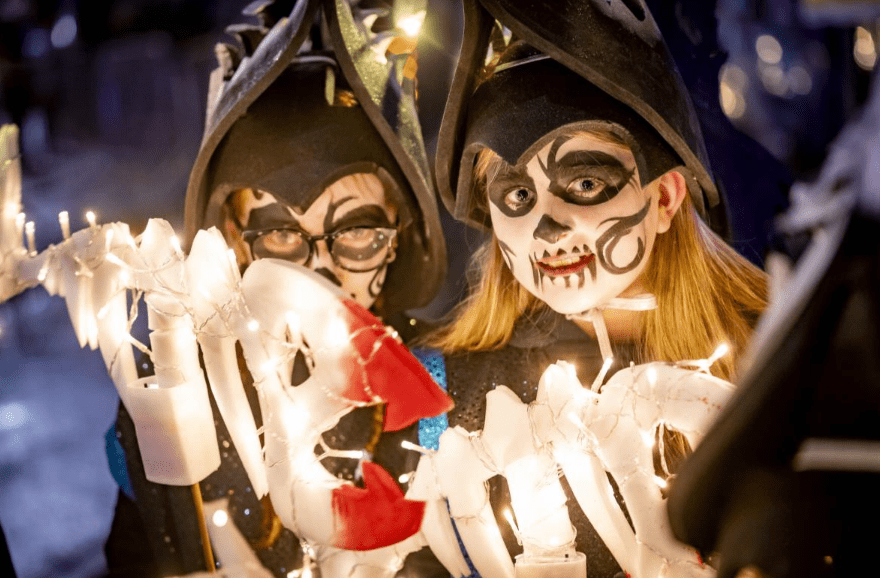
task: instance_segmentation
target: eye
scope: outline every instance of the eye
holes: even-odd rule
[[[580,177],[572,181],[567,188],[568,193],[575,197],[583,199],[591,199],[601,194],[606,188],[607,184],[603,180],[596,177],[588,176],[590,177]]]
[[[298,232],[288,229],[276,229],[265,233],[259,236],[253,244],[254,256],[257,258],[263,258],[270,257],[295,260],[307,258],[309,253],[308,246]]]
[[[518,187],[509,191],[504,195],[503,200],[506,206],[513,210],[523,209],[534,204],[535,195],[534,191],[524,187]]]

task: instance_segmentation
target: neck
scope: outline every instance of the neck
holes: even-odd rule
[[[641,311],[613,310],[608,309],[602,312],[603,317],[610,337],[612,341],[623,342],[627,342],[636,340],[642,325],[645,312]],[[580,318],[576,318],[571,320],[581,329],[593,338],[596,338],[596,331],[591,322],[585,319]]]

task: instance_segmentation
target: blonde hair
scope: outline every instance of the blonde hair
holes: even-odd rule
[[[766,275],[741,256],[710,230],[697,214],[687,195],[667,232],[658,236],[643,276],[646,289],[656,296],[659,307],[642,315],[636,344],[637,362],[682,360],[708,358],[721,342],[728,344],[732,353],[720,359],[712,368],[714,374],[725,379],[732,379],[736,360],[747,342],[757,318],[766,306]],[[429,338],[430,344],[446,353],[496,349],[509,342],[516,320],[524,314],[547,306],[517,282],[504,261],[495,235],[472,258],[480,271],[479,281],[468,298],[454,310],[452,321]],[[502,162],[496,154],[487,149],[480,153],[474,168],[475,180],[474,202],[487,204],[485,188]],[[589,133],[615,144],[624,144],[613,135]]]

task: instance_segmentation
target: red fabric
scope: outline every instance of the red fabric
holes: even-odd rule
[[[349,313],[347,320],[354,347],[359,357],[351,362],[348,386],[343,394],[345,398],[361,402],[375,401],[376,396],[387,404],[384,431],[396,431],[404,428],[424,417],[432,417],[449,410],[454,406],[451,398],[436,384],[422,365],[399,341],[388,335],[382,322],[353,300],[342,300]]]
[[[333,505],[336,523],[336,538],[334,546],[350,550],[370,550],[395,544],[415,534],[420,529],[425,507],[425,502],[407,500],[392,477],[380,466],[371,462],[362,462],[365,489],[348,484],[333,491]]]

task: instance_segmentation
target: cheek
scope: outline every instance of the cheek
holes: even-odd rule
[[[387,274],[387,265],[377,270],[368,272],[358,273],[344,271],[340,278],[342,282],[342,287],[345,292],[351,294],[358,303],[367,309],[374,304],[379,294],[384,286]]]
[[[490,214],[492,229],[497,239],[514,251],[517,257],[522,257],[526,254],[533,238],[532,234],[537,224],[537,219],[533,219],[535,211],[521,217],[513,218],[507,216],[490,203]]]

